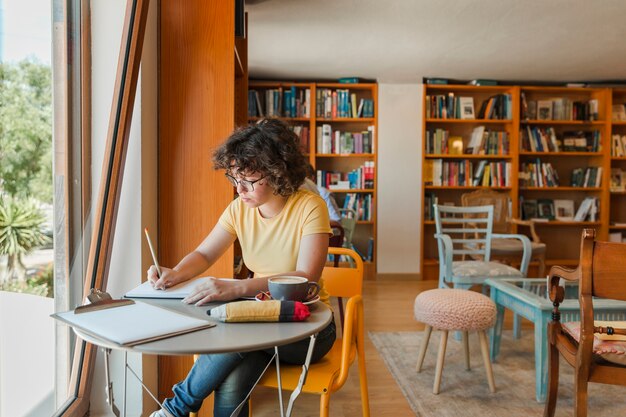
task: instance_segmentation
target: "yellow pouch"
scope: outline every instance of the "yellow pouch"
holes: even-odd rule
[[[300,302],[271,300],[269,301],[239,301],[227,303],[207,311],[207,314],[223,322],[271,322],[302,321],[309,317],[310,313],[308,307]]]

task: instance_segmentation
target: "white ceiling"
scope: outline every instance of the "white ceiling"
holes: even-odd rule
[[[422,77],[441,77],[465,80],[477,78],[534,81],[626,80],[626,0],[277,0],[247,0],[249,43],[249,70],[251,79],[331,79],[352,76],[392,83],[410,83],[422,81]]]

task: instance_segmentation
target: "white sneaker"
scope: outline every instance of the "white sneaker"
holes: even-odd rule
[[[159,410],[154,412],[149,416],[151,417],[174,417],[170,412],[163,408]]]

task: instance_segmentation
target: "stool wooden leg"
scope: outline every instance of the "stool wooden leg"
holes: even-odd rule
[[[495,393],[496,389],[495,387],[495,383],[492,370],[492,366],[490,361],[488,343],[486,333],[485,331],[479,331],[478,333],[480,340],[481,350],[488,381],[490,392]]]
[[[470,370],[471,369],[470,364],[469,345],[468,336],[468,332],[463,330],[462,335],[462,339],[464,354],[466,369],[466,370]]]
[[[448,335],[448,330],[442,330],[441,334],[441,338],[437,360],[435,375],[435,379],[433,387],[433,394],[438,394],[439,392],[444,362],[446,348]]]
[[[424,334],[421,347],[419,353],[416,367],[416,371],[419,373],[421,370],[422,365],[424,360],[428,345],[432,330],[432,326],[426,325],[424,330]]]

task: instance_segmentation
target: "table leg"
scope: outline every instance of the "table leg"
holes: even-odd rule
[[[128,367],[127,356],[128,354],[126,350],[124,350],[124,373],[123,394],[123,416],[126,417],[127,401],[127,391],[126,393],[127,385],[127,371]]]
[[[284,413],[282,405],[282,392],[279,368],[279,361],[278,350],[275,346],[275,353],[270,359],[265,367],[251,388],[246,396],[237,407],[233,411],[229,417],[236,417],[240,414],[241,410],[246,403],[250,397],[254,389],[265,373],[273,361],[274,361],[275,359],[278,373],[279,397],[280,407],[280,413],[281,417],[284,417]]]
[[[304,364],[302,368],[302,372],[297,386],[294,391],[293,391],[289,401],[287,410],[286,417],[290,417],[292,412],[293,405],[295,401],[299,395],[305,382],[307,377],[312,355],[314,348],[316,340],[317,334],[311,335],[311,337],[307,354]]]
[[[502,330],[504,318],[505,307],[497,303],[496,302],[496,307],[497,311],[496,316],[496,322],[494,326],[490,331],[490,355],[492,362],[496,362],[495,361],[499,353]],[[492,287],[492,299],[495,301],[496,292]]]
[[[280,413],[281,417],[284,417],[284,409],[282,391],[282,383],[280,369],[280,364],[278,346],[275,346],[275,354],[276,362],[275,360],[277,375],[277,380],[279,400]]]
[[[113,393],[113,384],[111,380],[110,373],[109,358],[110,360],[111,348],[101,348],[104,354],[104,358],[106,393],[106,401],[109,405],[114,415],[119,417],[120,413],[114,402]]]
[[[550,319],[551,311],[542,311],[534,325],[535,349],[536,386],[536,398],[537,402],[544,403],[546,399],[547,389],[548,370],[547,363],[548,342],[547,337],[547,325]]]

